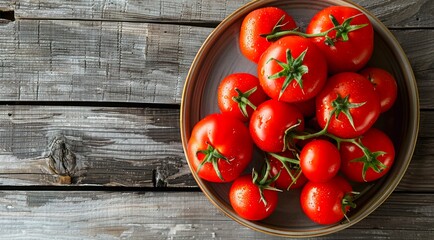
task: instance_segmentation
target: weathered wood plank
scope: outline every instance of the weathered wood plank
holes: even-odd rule
[[[175,109],[143,108],[109,108],[87,107],[39,106],[12,106],[0,106],[0,185],[55,185],[60,183],[78,185],[130,186],[149,187],[157,186],[184,187],[196,186],[184,158],[183,150],[180,142],[179,121],[179,111]]]
[[[420,102],[421,109],[434,109],[434,102],[432,96],[432,92],[434,92],[434,57],[433,59],[434,45],[434,30],[418,30],[407,30],[406,31],[394,30],[392,32],[400,43],[410,62],[413,69],[414,74],[416,78],[419,92]]]
[[[43,20],[39,21],[23,20],[0,26],[0,83],[0,101],[99,101],[165,103],[179,104],[184,81],[191,63],[198,49],[212,29],[208,28],[161,24],[75,21],[59,21]],[[434,109],[434,103],[431,98],[431,94],[434,90],[434,59],[432,55],[434,30],[394,30],[393,32],[402,45],[413,67],[420,89],[421,108]]]
[[[0,238],[5,239],[44,239],[48,236],[54,236],[64,239],[212,239],[232,239],[235,232],[238,239],[281,239],[251,230],[236,223],[221,213],[209,202],[201,192],[148,192],[142,193],[130,192],[126,193],[110,192],[43,191],[1,191],[0,200],[3,206],[0,221]],[[350,228],[332,235],[326,236],[318,239],[352,239],[355,235],[362,239],[384,239],[388,238],[411,239],[430,239],[434,238],[434,232],[427,226],[433,226],[434,220],[431,214],[434,210],[434,203],[432,195],[426,194],[415,195],[407,194],[393,194],[388,200],[368,217]]]
[[[374,15],[382,21],[387,27],[392,28],[416,28],[433,27],[434,23],[434,19],[432,17],[432,13],[434,10],[434,2],[430,0],[416,0],[412,1],[402,0],[396,0],[392,1],[384,0],[379,1],[365,0],[354,0],[355,3],[357,3],[368,10]]]
[[[165,21],[176,22],[201,23],[211,23],[216,24],[244,4],[250,2],[250,0],[231,1],[231,0],[168,0],[158,1],[149,0],[141,1],[137,0],[129,1],[124,0],[118,1],[106,1],[102,0],[82,1],[60,1],[56,2],[44,1],[25,1],[17,0],[15,6],[16,18],[51,19],[83,19],[100,20],[131,21],[156,21],[161,22]],[[0,6],[2,5],[0,0]]]
[[[105,22],[69,21],[41,21],[26,20],[12,22],[0,26],[0,79],[2,83],[0,89],[0,100],[7,101],[98,101],[166,103],[179,103],[185,77],[192,61],[201,44],[212,29],[207,28],[161,24]]]
[[[86,0],[74,1],[55,1],[41,0],[37,1],[29,0],[1,0],[0,5],[14,5],[16,17],[19,19],[29,18],[36,19],[81,19],[100,20],[131,21],[160,21],[216,24],[238,8],[251,0],[232,1],[228,0],[174,0],[154,1],[148,0],[144,1],[134,0],[110,1],[100,0],[84,1]],[[408,27],[432,27],[434,23],[431,15],[434,10],[434,5],[432,1],[426,0],[409,1],[403,0],[388,1],[356,0],[354,2],[369,10],[389,27],[397,28]]]
[[[0,109],[0,185],[23,186],[70,184],[78,186],[87,185],[141,187],[197,187],[186,162],[181,144],[179,126],[179,109],[143,108],[108,107],[36,106],[13,105],[9,106],[2,105]],[[430,146],[434,145],[432,121],[434,112],[422,111],[421,133],[414,157],[407,172],[398,188],[399,191],[417,191],[432,192],[434,188],[434,165],[432,161],[434,149]]]

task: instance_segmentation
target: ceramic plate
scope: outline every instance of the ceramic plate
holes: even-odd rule
[[[315,224],[302,213],[299,201],[300,190],[281,193],[279,197],[279,204],[275,212],[268,218],[262,221],[250,221],[240,218],[231,208],[228,197],[228,191],[231,183],[223,184],[210,183],[200,179],[194,171],[191,171],[199,186],[212,203],[228,216],[238,222],[255,230],[275,235],[291,237],[309,237],[328,234],[341,230],[358,222],[368,215],[384,202],[396,187],[403,176],[410,162],[414,149],[417,137],[419,120],[419,106],[416,82],[410,65],[405,54],[397,41],[388,29],[374,16],[366,10],[349,1],[339,0],[311,1],[303,0],[266,0],[262,1],[254,1],[242,7],[226,18],[210,35],[204,43],[193,62],[185,83],[181,106],[181,133],[184,151],[193,127],[199,120],[211,113],[219,112],[217,105],[217,88],[221,80],[227,75],[238,72],[248,72],[257,76],[256,65],[245,58],[239,50],[238,41],[239,30],[244,16],[255,9],[267,6],[276,6],[285,10],[293,17],[302,30],[306,27],[312,16],[320,10],[331,5],[343,5],[357,8],[366,14],[372,22],[375,32],[375,47],[373,55],[368,65],[384,68],[394,75],[398,83],[398,98],[392,109],[382,115],[375,125],[387,133],[393,141],[397,152],[394,166],[387,175],[380,180],[373,183],[353,185],[356,190],[362,193],[356,201],[357,207],[349,212],[350,221],[344,220],[338,224],[324,226]],[[251,168],[245,171],[250,172]]]

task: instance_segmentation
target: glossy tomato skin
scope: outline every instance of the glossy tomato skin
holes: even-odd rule
[[[325,43],[325,37],[316,37],[311,39],[324,55],[328,64],[328,69],[331,74],[335,74],[339,72],[353,71],[357,71],[364,67],[372,55],[374,43],[374,31],[371,23],[365,14],[364,14],[357,9],[345,6],[332,6],[319,11],[311,20],[306,30],[306,33],[311,34],[315,34],[326,31],[334,27],[334,25],[330,19],[329,15],[333,15],[340,24],[350,17],[355,17],[351,22],[351,25],[369,24],[367,26],[348,33],[349,41],[342,41],[342,38],[335,41],[334,46],[330,46]],[[329,33],[329,37],[334,38],[337,32],[333,30]]]
[[[240,120],[224,114],[211,114],[202,119],[194,126],[187,147],[188,162],[194,171],[197,171],[198,167],[205,157],[205,155],[199,151],[207,150],[210,144],[221,154],[226,157],[228,161],[222,159],[218,159],[218,168],[221,173],[223,180],[219,178],[211,163],[205,163],[200,169],[198,176],[210,182],[228,182],[232,181],[240,175],[250,162],[253,154],[253,143],[247,127]]]
[[[304,118],[297,108],[287,103],[278,101],[273,99],[270,99],[259,105],[252,115],[249,126],[250,134],[255,144],[262,150],[266,152],[281,152],[285,150],[286,146],[284,145],[285,141],[285,132],[288,128],[293,127],[298,124],[293,131],[303,131],[304,127]]]
[[[397,96],[397,84],[395,78],[387,71],[380,68],[370,67],[364,69],[360,71],[360,74],[368,79],[373,85],[376,92],[379,96],[381,105],[381,112],[385,112],[391,108],[396,100]]]
[[[362,104],[362,106],[350,108],[349,111],[353,119],[354,127],[352,126],[348,117],[341,111],[337,118],[336,118],[334,113],[331,117],[330,123],[328,127],[328,132],[342,138],[353,138],[361,135],[367,131],[376,121],[379,117],[381,108],[378,96],[374,90],[373,85],[365,78],[359,74],[351,72],[345,72],[334,75],[328,79],[328,81],[326,85],[316,98],[316,117],[321,128],[324,128],[333,110],[333,102],[339,95],[342,99],[348,96],[349,103],[354,104]]]
[[[232,98],[239,96],[238,92],[235,90],[237,89],[243,93],[245,93],[251,89],[256,88],[256,89],[249,97],[248,95],[248,99],[254,106],[258,106],[261,103],[267,99],[267,96],[259,84],[259,81],[257,77],[251,74],[247,73],[235,73],[227,76],[223,79],[219,85],[217,93],[218,105],[219,108],[222,113],[226,113],[241,120],[245,122],[249,120],[254,108],[250,106],[246,106],[246,109],[248,116],[243,115],[237,102]]]
[[[302,149],[300,156],[300,166],[304,175],[306,176],[306,178],[313,182],[324,182],[328,181],[334,177],[338,172],[341,164],[341,160],[339,151],[335,145],[330,142],[326,140],[320,139],[316,139],[307,143]]]
[[[294,182],[293,180],[283,165],[282,162],[270,155],[269,156],[269,161],[271,168],[270,172],[270,176],[273,177],[279,174],[279,176],[275,182],[276,187],[283,190],[290,189],[294,189],[302,187],[307,181],[307,179],[304,175],[299,166],[289,167],[291,174],[295,177],[299,176]],[[297,159],[291,151],[288,150],[278,154],[284,157],[292,158],[293,159]]]
[[[233,183],[229,191],[229,198],[231,205],[236,213],[243,218],[249,220],[260,220],[264,219],[269,216],[273,213],[277,205],[278,201],[278,195],[277,191],[263,189],[263,194],[267,204],[265,205],[261,200],[260,192],[258,186],[253,183],[251,175],[243,175],[236,179]]]
[[[303,188],[300,197],[301,208],[306,215],[313,221],[319,224],[325,225],[337,223],[344,218],[344,213],[342,209],[342,200],[346,194],[350,194],[352,192],[352,188],[349,182],[340,176],[336,176],[327,182],[307,182]],[[349,206],[345,206],[345,213],[349,210]]]
[[[372,152],[383,151],[385,154],[380,155],[377,159],[387,167],[380,172],[376,172],[371,168],[368,169],[366,173],[365,180],[362,175],[363,167],[363,162],[354,162],[353,160],[364,156],[364,155],[361,149],[352,143],[344,142],[341,145],[340,152],[342,161],[341,170],[347,178],[353,181],[358,182],[370,182],[378,179],[385,175],[389,171],[392,166],[394,162],[395,156],[395,151],[393,143],[387,135],[383,132],[375,128],[371,128],[368,132],[365,133],[361,139],[362,144],[366,147]]]
[[[295,36],[286,36],[273,43],[262,55],[258,63],[258,77],[261,85],[268,96],[274,99],[286,102],[296,102],[305,101],[312,98],[317,95],[324,85],[327,78],[327,64],[322,54],[312,41],[303,37]],[[288,64],[286,53],[289,48],[292,57],[295,59],[300,56],[300,54],[306,50],[306,53],[303,59],[302,64],[307,67],[307,72],[301,76],[303,89],[293,77],[281,96],[281,91],[284,86],[286,77],[272,78],[273,75],[283,70],[277,61],[269,59],[275,59]]]
[[[282,16],[284,16],[283,25],[280,29],[283,30],[289,30],[294,29],[297,27],[295,22],[292,17],[283,10],[279,8],[275,7],[267,7],[263,8],[257,9],[249,13],[244,19],[241,26],[240,33],[240,40],[239,38],[240,49],[243,55],[250,60],[256,63],[258,62],[260,57],[265,50],[270,46],[271,42],[267,41],[266,38],[261,36],[261,34],[267,34],[271,33],[274,27],[278,22]]]

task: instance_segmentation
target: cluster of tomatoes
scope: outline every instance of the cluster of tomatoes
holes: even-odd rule
[[[189,163],[201,178],[213,182],[233,182],[229,192],[229,199],[234,211],[242,217],[251,220],[260,220],[269,216],[274,210],[278,201],[279,192],[301,187],[300,204],[303,212],[317,224],[331,224],[341,221],[350,207],[354,207],[351,182],[367,182],[376,180],[388,172],[394,161],[395,153],[393,143],[385,133],[373,127],[380,114],[391,108],[397,96],[397,84],[392,75],[383,69],[366,66],[374,47],[374,31],[369,19],[357,9],[343,6],[332,6],[319,11],[310,22],[305,32],[299,31],[294,20],[284,10],[274,7],[267,7],[255,10],[246,16],[240,29],[240,49],[243,55],[257,64],[257,76],[247,73],[233,73],[222,80],[217,91],[220,113],[211,114],[202,119],[194,126],[188,144],[187,152]],[[252,169],[251,174],[243,174],[252,160],[262,162],[261,172]],[[261,159],[254,159],[254,148],[263,153]]]

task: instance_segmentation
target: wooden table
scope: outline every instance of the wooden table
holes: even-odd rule
[[[205,38],[221,20],[249,0],[164,0],[160,1],[118,0],[67,1],[29,0],[0,0],[0,239],[247,239],[275,239],[237,224],[218,211],[199,190],[189,171],[180,141],[179,120],[179,107],[184,80],[192,60]],[[434,1],[430,0],[357,0],[356,2],[378,16],[398,39],[412,64],[420,92],[421,114],[420,133],[416,151],[408,170],[399,186],[386,202],[367,218],[350,228],[322,239],[348,239],[356,236],[362,239],[434,239],[434,39]]]

